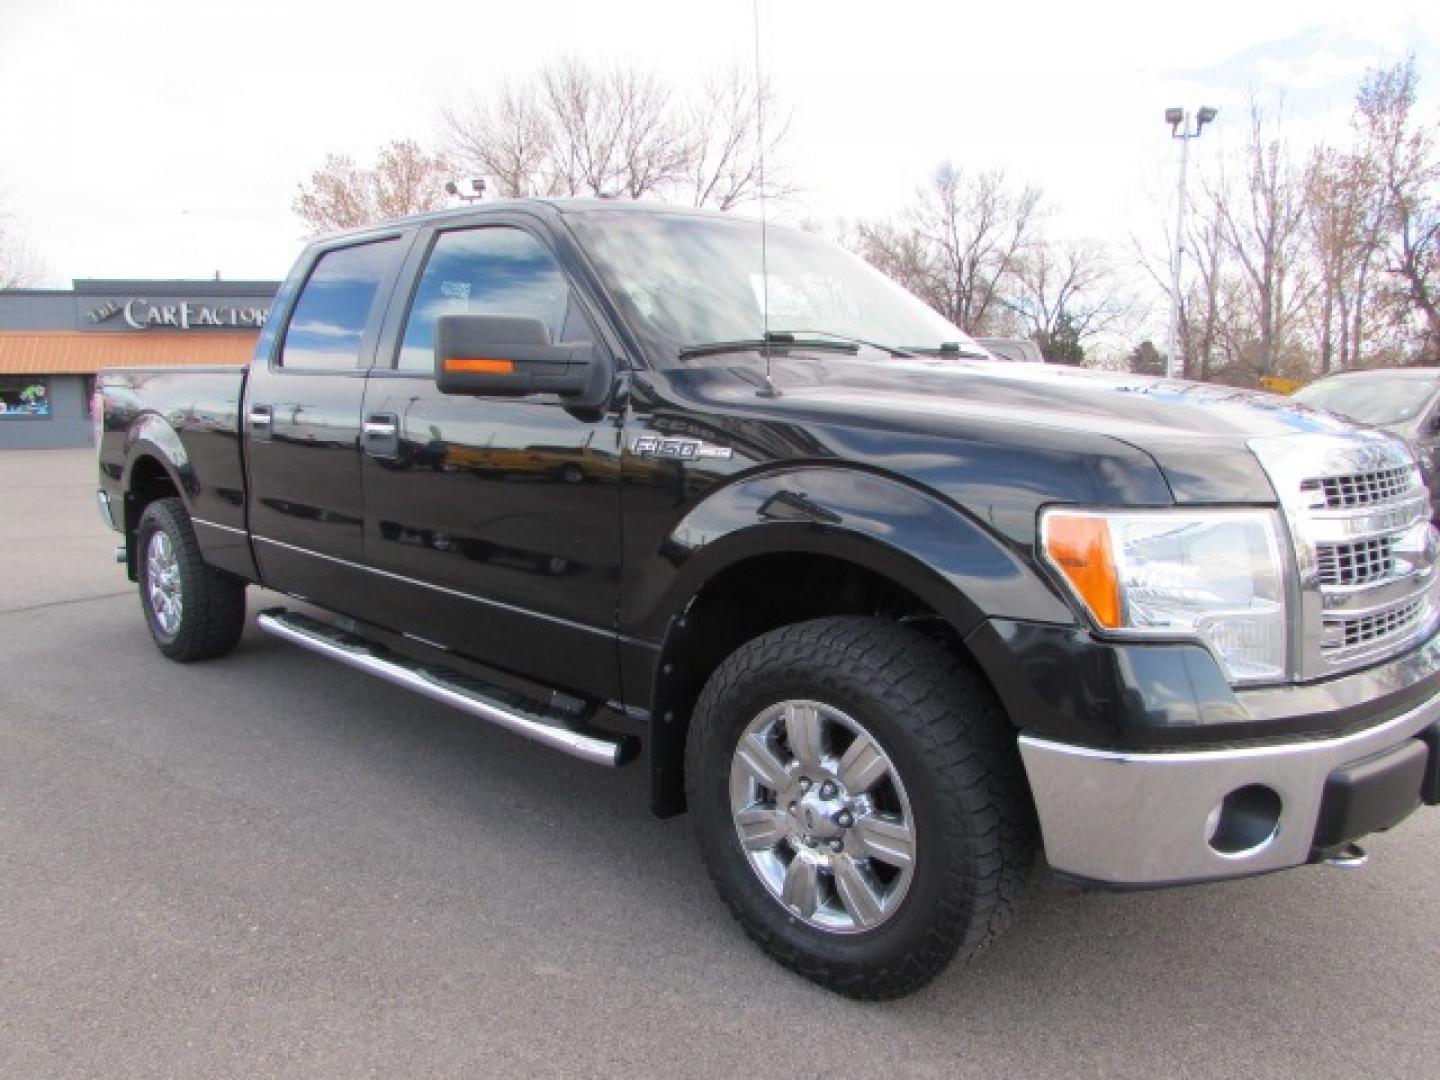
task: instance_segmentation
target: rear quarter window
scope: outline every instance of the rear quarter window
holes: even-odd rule
[[[397,239],[389,239],[328,251],[317,261],[299,295],[288,324],[279,359],[280,367],[295,370],[336,370],[357,367],[361,345],[381,282],[387,277],[399,247]]]

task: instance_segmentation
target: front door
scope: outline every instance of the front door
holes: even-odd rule
[[[387,290],[399,261],[403,237],[319,250],[270,357],[253,364],[247,387],[245,414],[249,496],[248,519],[263,583],[345,614],[364,615],[368,581],[362,567],[364,555],[360,435],[365,380]]]
[[[544,321],[554,341],[596,341],[594,324],[554,255],[539,235],[513,224],[436,231],[398,339],[391,368],[381,356],[368,384],[363,417],[371,432],[396,432],[396,438],[369,441],[362,468],[365,511],[365,550],[374,575],[377,607],[390,627],[535,680],[592,697],[618,697],[616,626],[620,554],[619,428],[616,416],[569,409],[556,397],[494,398],[440,394],[434,380],[433,332],[436,318],[449,314],[533,316]]]

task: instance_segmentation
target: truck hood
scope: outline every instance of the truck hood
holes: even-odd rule
[[[985,437],[985,431],[1006,428],[1009,443],[1028,430],[1045,443],[1061,432],[1121,443],[1151,458],[1161,471],[1177,503],[1272,503],[1274,491],[1246,442],[1258,436],[1354,431],[1348,422],[1269,393],[1137,375],[1098,372],[1064,367],[984,361],[864,361],[855,359],[792,355],[772,362],[771,377],[781,396],[756,400],[757,367],[729,368],[738,377],[720,392],[734,404],[768,402],[775,411],[831,423],[845,422],[896,431]]]

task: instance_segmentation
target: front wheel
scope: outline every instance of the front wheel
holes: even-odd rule
[[[244,629],[246,611],[245,582],[205,564],[191,523],[180,498],[164,498],[152,502],[144,509],[136,534],[139,595],[148,626],[159,650],[172,660],[189,661],[219,657],[234,649]]]
[[[840,616],[786,627],[752,640],[724,662],[708,682],[696,707],[687,752],[687,784],[706,866],[727,904],[749,935],[783,964],[839,993],[866,1000],[900,997],[930,982],[958,953],[971,957],[1008,924],[1033,857],[1034,824],[1012,729],[988,685],[970,664],[914,630],[873,619]]]

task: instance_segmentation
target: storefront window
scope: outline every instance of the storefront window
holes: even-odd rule
[[[22,376],[0,376],[0,422],[7,420],[37,418],[48,418],[51,413],[51,403],[48,380],[40,377]]]

